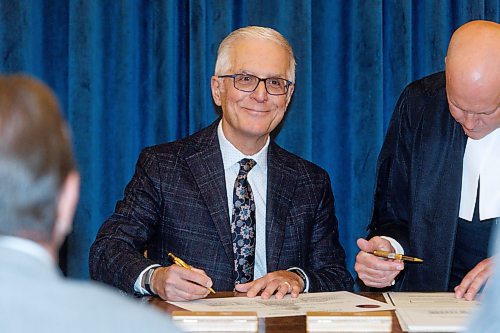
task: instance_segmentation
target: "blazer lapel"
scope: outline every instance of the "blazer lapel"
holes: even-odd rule
[[[198,151],[185,158],[187,163],[199,188],[215,226],[228,258],[232,261],[234,260],[229,217],[227,202],[225,179],[222,157],[217,136],[217,127],[218,121],[217,121],[207,129],[206,135],[202,135],[194,144]]]
[[[277,270],[281,251],[284,240],[286,222],[286,218],[290,208],[296,185],[297,173],[292,167],[288,165],[290,162],[282,153],[282,149],[277,146],[272,140],[268,152],[268,173],[266,219],[266,252],[267,270],[270,272]]]

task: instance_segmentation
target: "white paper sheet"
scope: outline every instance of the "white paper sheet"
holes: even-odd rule
[[[256,311],[259,317],[270,317],[293,316],[305,315],[309,311],[360,312],[370,311],[393,310],[394,306],[349,292],[341,291],[339,292],[311,293],[300,294],[298,298],[292,299],[288,294],[284,299],[278,300],[273,297],[268,300],[264,300],[259,297],[251,298],[244,297],[212,298],[186,302],[168,302],[174,305],[192,311]]]
[[[406,332],[456,332],[464,329],[469,319],[469,315],[478,304],[478,301],[467,301],[463,299],[456,299],[453,293],[446,293],[442,292],[432,293],[408,292],[390,292],[384,294],[386,301],[396,307],[396,314],[400,323],[402,330]]]

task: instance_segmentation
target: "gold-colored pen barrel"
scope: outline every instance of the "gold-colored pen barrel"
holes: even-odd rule
[[[401,260],[415,262],[423,262],[423,260],[419,258],[408,256],[401,254],[386,251],[380,250],[374,250],[373,252],[369,252],[369,253],[374,255],[380,257],[397,260]]]
[[[168,253],[168,257],[176,264],[182,267],[189,269],[192,267],[187,264],[181,259],[177,257],[172,253]]]

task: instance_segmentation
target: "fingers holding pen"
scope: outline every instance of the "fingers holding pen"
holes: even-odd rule
[[[386,287],[392,285],[394,280],[397,276],[404,268],[404,263],[399,260],[394,260],[378,257],[368,253],[375,250],[394,251],[394,249],[388,240],[378,237],[374,237],[368,241],[364,239],[358,239],[357,244],[361,251],[357,254],[354,268],[357,273],[359,278],[364,282],[366,286],[380,288]]]
[[[392,252],[394,251],[394,249],[390,242],[388,240],[378,236],[374,236],[370,240],[366,240],[362,238],[357,239],[357,244],[360,250],[366,252],[371,252],[375,250],[382,250]]]
[[[206,288],[212,287],[212,280],[207,276],[203,270],[193,268],[189,269],[175,265],[171,265],[171,266],[158,268],[154,273],[152,279],[152,283],[153,289],[162,299],[176,301],[181,301],[198,299],[206,297],[210,291]]]
[[[366,264],[360,263],[357,259],[354,267],[357,273],[359,278],[363,281],[366,286],[380,288],[391,286],[395,279],[404,268],[404,263],[373,256],[365,253],[364,255],[373,257],[366,260],[373,263]]]
[[[364,239],[358,239],[357,244],[360,250],[356,258],[356,264],[361,267],[362,266],[367,267],[371,272],[376,271],[400,271],[404,269],[404,265],[403,261],[399,260],[392,260],[384,258],[378,257],[370,253],[376,250],[381,250],[390,252],[395,251],[390,242],[386,240],[379,237],[374,237],[368,241]]]

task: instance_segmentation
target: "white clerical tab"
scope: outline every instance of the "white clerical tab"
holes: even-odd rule
[[[477,186],[480,185],[479,194],[479,216],[480,220],[500,217],[500,129],[497,129],[478,141],[468,138],[463,161],[463,165],[462,184],[459,217],[468,221],[472,221],[477,192]]]

